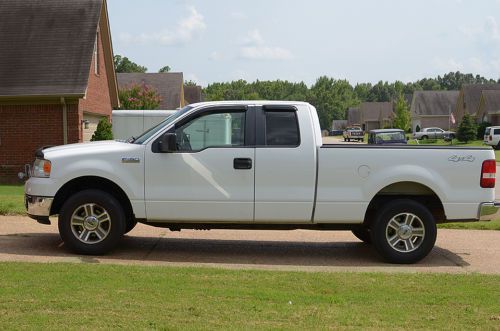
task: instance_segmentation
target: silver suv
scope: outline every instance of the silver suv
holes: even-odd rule
[[[500,144],[500,126],[494,126],[492,127],[487,127],[485,130],[484,138],[483,142],[487,145],[493,146],[496,150],[500,148],[499,142]]]

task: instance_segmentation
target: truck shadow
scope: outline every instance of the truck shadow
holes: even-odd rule
[[[16,235],[0,235],[0,259],[5,261],[50,262],[116,263],[147,264],[203,264],[250,267],[254,266],[293,267],[382,267],[400,268],[408,266],[391,265],[383,262],[370,245],[359,242],[306,242],[233,240],[211,239],[192,239],[149,237],[125,236],[117,248],[107,255],[98,257],[77,255],[71,253],[64,246],[58,234],[50,233],[28,233]],[[436,246],[430,254],[421,262],[410,266],[416,270],[435,267],[462,267],[470,265],[458,255],[446,249]]]

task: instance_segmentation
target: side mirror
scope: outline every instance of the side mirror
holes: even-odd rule
[[[162,136],[160,142],[159,140],[158,148],[159,152],[164,153],[171,153],[177,151],[177,143],[176,134],[174,133],[167,133]]]

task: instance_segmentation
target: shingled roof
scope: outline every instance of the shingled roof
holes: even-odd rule
[[[449,116],[450,111],[454,111],[459,95],[460,91],[415,91],[411,105],[411,113],[412,117],[425,116],[440,116],[438,115]]]
[[[135,84],[145,84],[157,90],[161,97],[160,109],[167,110],[174,110],[182,106],[184,100],[183,89],[183,73],[174,73],[170,72],[168,73],[118,73],[117,76],[119,88],[123,89]]]
[[[58,0],[1,0],[0,8],[0,97],[37,96],[68,96],[83,97],[86,93],[97,30],[104,0],[80,0],[76,1]]]
[[[500,90],[483,90],[482,93],[477,115],[479,120],[489,120],[485,115],[491,115],[495,114],[496,115],[500,114]]]
[[[478,109],[480,101],[481,95],[482,90],[500,90],[500,84],[465,84],[462,89],[463,93],[463,100],[465,104],[466,109],[469,114],[474,114]]]
[[[360,111],[362,115],[362,119],[364,122],[371,121],[378,121],[391,118],[391,116],[393,113],[393,102],[365,102],[360,105]]]
[[[184,88],[184,97],[187,103],[189,104],[201,102],[203,101],[202,90],[201,86],[185,85]]]
[[[358,108],[349,108],[347,114],[348,121],[347,119],[348,125],[358,124],[361,124],[362,121],[361,116],[360,109]]]

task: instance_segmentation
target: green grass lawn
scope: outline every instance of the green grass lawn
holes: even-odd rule
[[[24,197],[24,186],[18,186],[0,185],[0,215],[6,215],[25,214]]]
[[[498,329],[500,325],[500,276],[435,274],[337,273],[316,273],[236,270],[79,264],[44,264],[0,263],[0,324],[3,329],[70,329],[295,329],[449,329]]]

